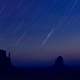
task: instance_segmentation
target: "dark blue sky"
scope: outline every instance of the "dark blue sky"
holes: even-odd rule
[[[69,59],[68,58],[72,60],[78,60],[80,57],[80,19],[80,0],[0,0],[0,48],[2,48],[12,52],[12,61],[17,63],[18,62],[23,62],[23,63],[39,61],[50,61],[54,59],[55,59],[56,56],[60,55],[64,56],[65,60]]]

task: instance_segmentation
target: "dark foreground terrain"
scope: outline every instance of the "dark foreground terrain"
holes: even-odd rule
[[[80,80],[80,67],[69,67],[64,64],[64,60],[62,56],[59,56],[55,61],[54,65],[49,65],[45,67],[37,67],[33,68],[33,67],[24,68],[14,67],[14,66],[11,61],[10,52],[8,56],[6,55],[6,51],[4,50],[0,50],[0,80]]]
[[[25,69],[19,68],[13,67],[15,68],[12,68],[6,71],[1,71],[0,74],[0,80],[80,80],[80,69],[78,67],[74,68],[70,67],[65,67],[65,68],[61,70],[57,70],[52,67],[38,68],[29,68]]]

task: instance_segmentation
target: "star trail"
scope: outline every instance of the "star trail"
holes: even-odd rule
[[[2,48],[12,52],[13,53],[12,60],[15,63],[19,63],[20,61],[24,62],[24,64],[28,62],[29,61],[48,61],[52,60],[52,56],[57,57],[55,56],[62,55],[67,61],[68,57],[69,56],[73,56],[71,60],[76,59],[76,60],[80,58],[80,55],[79,55],[75,57],[75,55],[75,53],[80,53],[80,48],[79,50],[80,45],[78,44],[80,44],[79,39],[80,41],[80,26],[79,28],[80,22],[80,1],[78,0],[6,0],[0,0],[0,46],[1,50]],[[73,53],[74,55],[70,54],[71,53]],[[15,51],[13,50],[14,48],[15,50]]]

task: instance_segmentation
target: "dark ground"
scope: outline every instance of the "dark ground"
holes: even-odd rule
[[[14,67],[15,68],[12,68],[7,71],[5,71],[5,70],[0,72],[0,80],[80,80],[80,71],[79,67],[66,67],[63,69],[59,71],[57,71],[52,67],[37,68],[26,68],[26,69]]]

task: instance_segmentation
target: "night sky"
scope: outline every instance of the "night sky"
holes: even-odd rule
[[[64,58],[65,62],[68,61],[73,61],[71,62],[77,61],[78,63],[80,56],[80,0],[0,0],[0,48],[9,51],[11,51],[12,62],[16,64],[17,65],[24,65],[28,63],[45,62],[49,62],[54,61],[54,60],[57,56],[62,55]]]

